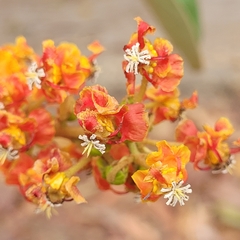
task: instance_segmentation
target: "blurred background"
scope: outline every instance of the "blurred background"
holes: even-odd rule
[[[157,28],[156,36],[168,38],[175,46],[174,52],[182,55],[185,60],[185,75],[180,86],[182,98],[190,96],[193,90],[198,90],[199,96],[199,108],[187,114],[190,118],[194,119],[199,127],[206,123],[213,125],[220,116],[227,116],[233,124],[236,130],[232,140],[240,137],[239,113],[240,103],[240,0],[144,0],[138,1],[120,0],[103,0],[99,1],[89,0],[0,0],[0,44],[14,42],[16,37],[20,35],[25,36],[29,44],[40,54],[42,40],[53,39],[57,45],[62,41],[67,41],[76,43],[84,54],[88,54],[86,45],[98,39],[107,50],[99,57],[98,62],[102,70],[98,82],[108,88],[110,94],[115,95],[119,100],[125,93],[125,79],[121,69],[121,62],[123,58],[123,47],[128,41],[131,35],[136,29],[136,22],[132,19],[138,15],[144,20]],[[240,165],[238,162],[233,175],[213,175],[207,172],[196,172],[189,166],[189,181],[194,189],[185,207],[166,207],[164,198],[153,204],[136,204],[133,194],[119,196],[109,192],[102,192],[98,190],[91,176],[83,175],[79,188],[89,204],[77,205],[73,203],[65,204],[57,210],[59,214],[48,220],[44,214],[34,214],[35,207],[24,200],[16,188],[5,185],[2,176],[0,176],[0,240],[69,240],[94,240],[146,240],[229,240],[240,239]],[[164,123],[152,134],[157,138],[173,140],[174,124]]]

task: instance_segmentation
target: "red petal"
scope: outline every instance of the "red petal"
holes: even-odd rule
[[[136,20],[138,24],[138,41],[140,45],[140,49],[143,49],[145,45],[144,42],[144,36],[148,33],[153,33],[155,30],[155,28],[142,20],[140,17],[137,17],[133,20]]]
[[[198,131],[193,121],[189,120],[182,120],[184,121],[180,122],[176,129],[175,134],[176,140],[180,142],[184,142],[187,136],[196,136]]]
[[[123,113],[122,115],[121,111],[119,112],[121,113],[116,115],[117,121],[117,125],[122,124],[120,129],[121,135],[121,139],[120,141],[122,142],[126,140],[137,141],[142,141],[145,137],[147,133],[148,128],[148,124],[147,117],[144,107],[144,105],[140,103],[136,103],[136,104],[127,105],[128,108],[122,120]]]

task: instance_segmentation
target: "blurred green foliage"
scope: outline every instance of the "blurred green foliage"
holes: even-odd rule
[[[198,9],[196,0],[145,0],[145,2],[151,6],[157,17],[161,22],[170,36],[172,43],[180,49],[185,54],[185,58],[190,64],[193,68],[197,69],[201,67],[199,52],[199,47],[200,27]]]
[[[213,211],[215,214],[219,222],[225,225],[226,226],[231,227],[236,229],[240,229],[240,212],[239,208],[229,204],[230,203],[226,203],[220,202],[214,206]]]

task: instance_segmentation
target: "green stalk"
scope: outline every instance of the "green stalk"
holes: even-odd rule
[[[80,159],[79,162],[78,162],[74,165],[65,171],[65,175],[70,178],[70,177],[74,175],[85,167],[87,166],[87,165],[91,160],[91,158],[88,158],[84,157]]]
[[[143,99],[147,88],[148,82],[146,78],[144,77],[143,76],[141,83],[140,89],[138,93],[136,94],[134,98],[134,102],[141,102]]]

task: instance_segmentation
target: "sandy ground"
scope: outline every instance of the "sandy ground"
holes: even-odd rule
[[[84,176],[80,186],[81,191],[89,203],[84,205],[67,204],[60,208],[58,215],[49,220],[43,215],[36,215],[34,211],[35,207],[23,200],[16,188],[4,185],[4,180],[0,178],[0,240],[73,240],[77,239],[86,240],[98,239],[123,240],[229,240],[240,239],[240,220],[236,221],[229,212],[233,208],[233,213],[240,212],[240,164],[237,164],[234,175],[214,176],[205,172],[194,172],[189,166],[189,181],[194,189],[187,206],[171,208],[166,206],[163,198],[154,204],[136,204],[133,194],[118,196],[114,195],[110,192],[100,192],[96,187],[91,177]],[[41,41],[51,38],[56,42],[67,41],[76,43],[84,53],[88,53],[85,46],[97,38],[108,50],[98,58],[102,69],[98,83],[107,86],[110,92],[120,98],[124,92],[125,81],[121,68],[121,62],[123,58],[122,46],[127,43],[131,33],[137,28],[133,17],[141,16],[144,20],[158,28],[156,36],[167,37],[166,33],[144,1],[114,0],[103,0],[99,1],[87,0],[0,0],[0,44],[13,41],[19,35],[25,36],[30,44],[37,52],[41,53]],[[189,96],[193,90],[197,89],[200,96],[200,106],[188,115],[195,120],[200,127],[204,123],[212,124],[221,116],[228,116],[236,128],[235,138],[240,138],[240,128],[238,124],[240,117],[239,109],[240,101],[240,32],[239,28],[240,18],[240,0],[198,0],[201,15],[202,35],[200,46],[203,66],[200,71],[193,71],[186,62],[185,67],[185,75],[180,88],[184,97]],[[159,129],[160,138],[172,139],[173,127],[164,123]]]

